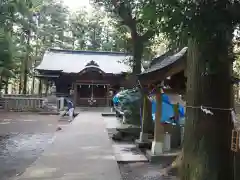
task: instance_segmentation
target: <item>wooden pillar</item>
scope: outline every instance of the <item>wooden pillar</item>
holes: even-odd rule
[[[42,93],[42,79],[40,77],[39,82],[38,93],[41,97]]]
[[[110,107],[110,98],[109,89],[109,85],[106,85],[106,90],[107,88],[106,92],[107,90],[106,94],[107,102],[107,107]]]
[[[73,95],[73,100],[74,98],[73,102],[74,100],[74,105],[77,106],[77,100],[78,96],[77,85],[75,82],[73,86],[74,87],[73,91],[74,89]]]
[[[175,121],[179,120],[179,103],[173,105],[174,111],[174,119]]]
[[[168,133],[171,133],[171,148],[177,148],[181,145],[182,137],[181,131],[181,127],[177,125],[176,126],[172,126],[171,124],[171,131]],[[173,105],[174,113],[174,119],[175,123],[179,123],[180,118],[179,107],[179,103]]]
[[[148,113],[152,113],[150,112],[148,112],[147,105],[148,98],[146,94],[144,92],[143,94],[143,104],[141,114],[142,114],[141,121],[141,127],[140,138],[140,142],[144,142],[148,141],[148,128],[145,126],[147,126],[146,121],[147,121],[147,117]]]
[[[164,127],[161,123],[160,121],[162,114],[162,98],[161,89],[159,88],[157,88],[156,93],[156,107],[155,118],[154,137],[154,141],[152,142],[152,146],[151,151],[153,155],[158,155],[163,153],[164,135]]]

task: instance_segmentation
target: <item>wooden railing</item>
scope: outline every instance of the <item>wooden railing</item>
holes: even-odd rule
[[[32,94],[5,94],[4,93],[3,98],[10,98],[8,97],[15,98],[15,97],[18,98],[20,97],[25,98],[37,98],[46,97],[44,95]]]
[[[43,108],[43,98],[31,97],[19,97],[15,96],[17,97],[3,97],[2,100],[2,106],[4,110],[9,111],[21,111],[19,112],[26,111],[38,112],[41,111]]]

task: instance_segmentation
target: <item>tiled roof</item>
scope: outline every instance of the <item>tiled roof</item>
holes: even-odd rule
[[[49,49],[51,50],[45,52],[43,59],[39,66],[35,69],[40,70],[61,71],[65,73],[77,73],[81,71],[87,67],[85,66],[89,67],[89,64],[97,65],[99,66],[95,66],[103,71],[103,72],[107,73],[111,73],[118,74],[118,73],[130,71],[130,67],[127,65],[121,62],[127,58],[130,58],[130,55],[125,53],[117,52],[107,52],[85,51],[77,51],[65,50]]]
[[[140,74],[140,76],[145,74],[160,70],[174,63],[182,57],[184,56],[187,51],[188,48],[186,47],[185,46],[182,50],[177,53],[173,55],[168,56],[170,52],[168,52],[162,55],[157,58],[156,57],[150,65],[150,67]]]

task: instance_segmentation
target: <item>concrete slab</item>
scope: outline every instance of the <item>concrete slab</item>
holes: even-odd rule
[[[144,154],[137,148],[135,144],[131,144],[126,142],[127,143],[120,142],[122,143],[115,143],[117,142],[113,143],[113,149],[117,162],[127,163],[136,162],[148,162],[148,160]]]
[[[69,126],[56,133],[56,137],[54,142],[32,166],[27,169],[25,173],[20,176],[15,178],[15,180],[121,180],[121,176],[119,170],[112,148],[111,144],[106,131],[104,121],[100,113],[88,112],[81,112]]]

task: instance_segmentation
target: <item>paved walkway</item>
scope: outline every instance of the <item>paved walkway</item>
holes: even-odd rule
[[[32,166],[26,170],[26,172],[14,180],[121,180],[121,177],[116,160],[113,154],[112,146],[105,129],[104,121],[99,112],[81,112],[69,126],[64,128],[62,131],[57,132],[56,137],[54,142]]]

